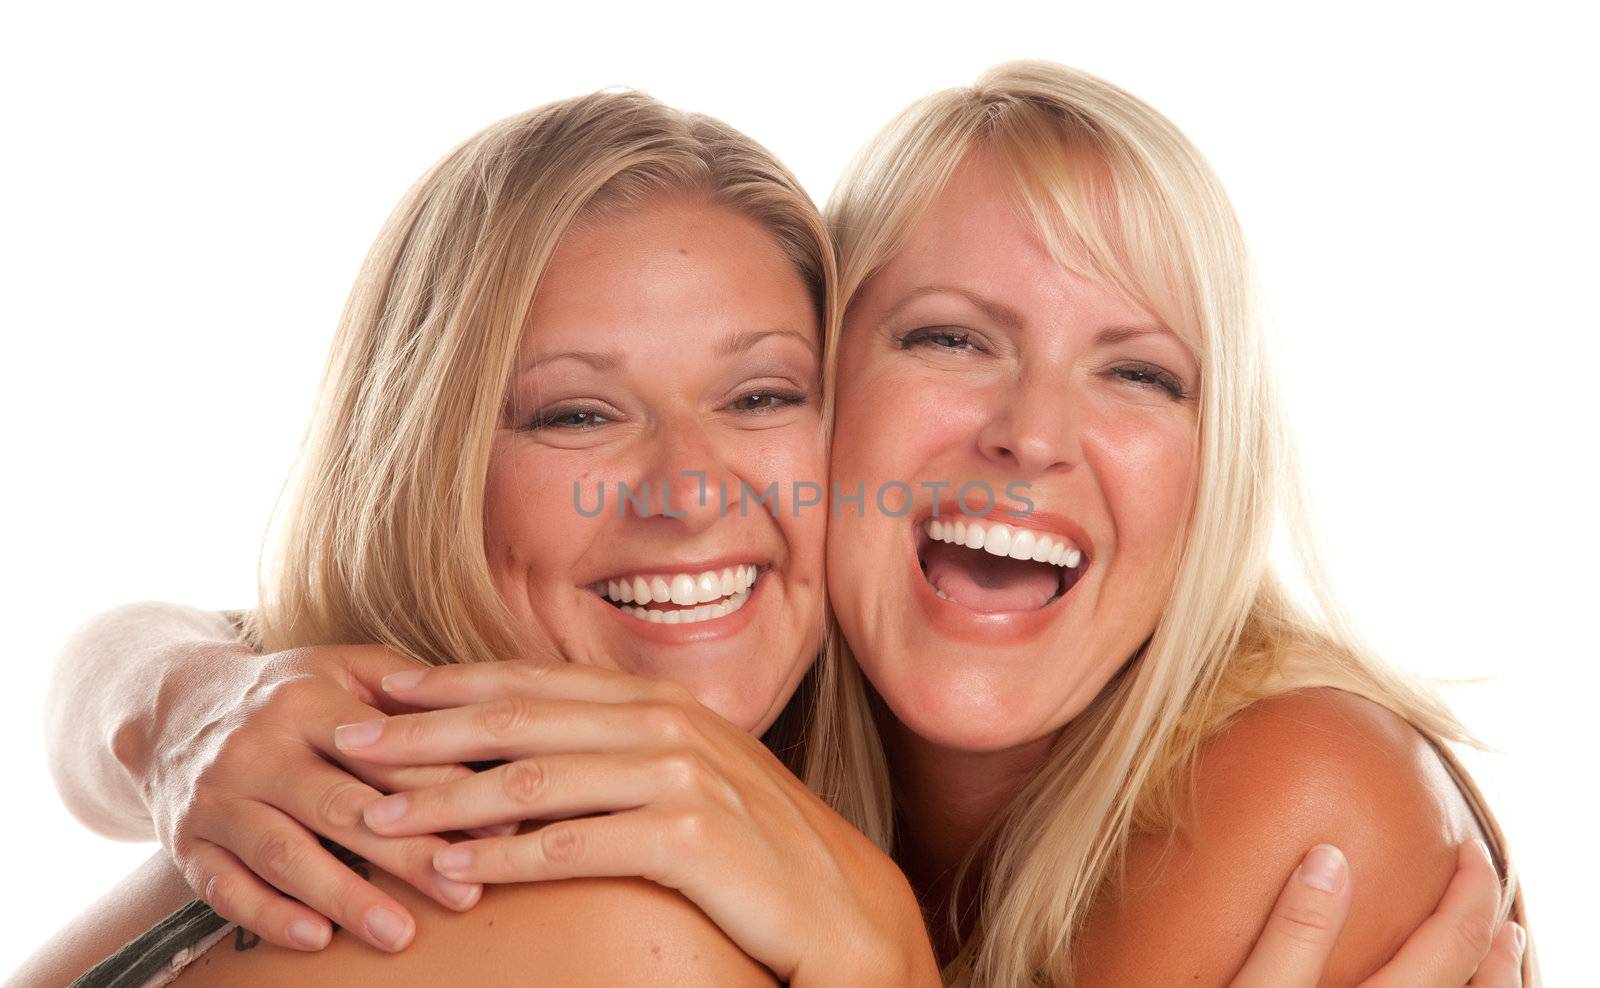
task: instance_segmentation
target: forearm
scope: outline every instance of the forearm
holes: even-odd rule
[[[223,614],[170,603],[145,602],[119,607],[91,619],[68,640],[57,659],[46,707],[47,757],[57,788],[70,812],[92,830],[109,837],[132,840],[154,840],[151,818],[135,780],[138,767],[147,756],[149,719],[162,707],[163,686],[174,663],[190,645],[235,641],[235,629]]]

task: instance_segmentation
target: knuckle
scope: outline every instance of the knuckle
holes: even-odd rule
[[[256,868],[263,877],[273,884],[279,886],[297,871],[303,857],[303,852],[286,832],[273,830],[262,836],[256,844],[254,859]]]
[[[204,877],[199,893],[200,898],[220,915],[235,922],[239,921],[242,915],[240,911],[244,896],[244,887],[238,877],[224,873],[212,873]]]
[[[689,742],[693,735],[693,727],[688,714],[683,708],[671,704],[655,703],[645,708],[644,715],[645,721],[656,736],[670,743],[683,744]]]
[[[692,791],[703,787],[707,774],[703,762],[692,752],[679,750],[661,756],[658,768],[659,773],[671,786],[681,791]]]
[[[584,852],[584,840],[580,830],[572,825],[557,823],[540,830],[540,851],[545,859],[553,864],[573,865],[582,859]]]
[[[1455,936],[1465,949],[1471,952],[1473,957],[1480,958],[1487,954],[1493,942],[1494,934],[1492,919],[1475,916],[1458,920],[1454,925]]]
[[[505,794],[514,805],[525,806],[536,803],[544,794],[549,784],[548,773],[542,764],[535,760],[526,759],[508,763],[502,767],[502,783]]]
[[[703,850],[710,841],[710,822],[705,815],[697,811],[685,810],[671,815],[666,831],[666,837],[669,845],[675,853],[682,855],[694,854]]]
[[[1280,908],[1274,917],[1279,935],[1294,942],[1320,944],[1330,939],[1334,932],[1334,924],[1328,915],[1316,909],[1304,906],[1289,906]]]
[[[502,740],[511,738],[525,732],[532,719],[532,710],[526,702],[516,698],[507,698],[485,705],[478,716],[480,726],[485,735],[491,739]]]
[[[518,660],[501,664],[508,674],[512,686],[531,690],[539,688],[548,679],[550,672],[549,666],[523,660]]]
[[[362,812],[368,800],[368,791],[363,785],[352,780],[336,783],[328,787],[319,798],[316,810],[317,818],[325,828],[341,831],[348,831],[355,828],[362,819]]]

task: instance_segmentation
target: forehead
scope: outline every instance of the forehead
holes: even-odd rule
[[[870,287],[879,302],[892,305],[898,295],[932,285],[945,285],[996,298],[1018,307],[1091,306],[1106,318],[1131,323],[1152,322],[1150,313],[1116,289],[1066,267],[1046,245],[1033,222],[1020,205],[1011,176],[988,155],[976,153],[965,158],[946,185],[910,229],[900,251],[886,263]]]
[[[585,220],[566,231],[544,271],[530,309],[523,337],[523,351],[582,342],[595,345],[598,337],[666,329],[681,338],[765,328],[780,322],[815,334],[817,328],[809,293],[798,270],[766,227],[732,209],[689,197],[661,196],[640,205]]]

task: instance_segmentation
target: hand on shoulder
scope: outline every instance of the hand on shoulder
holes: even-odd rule
[[[1381,966],[1433,909],[1455,870],[1458,844],[1478,835],[1471,812],[1429,743],[1398,716],[1368,700],[1336,690],[1318,688],[1255,703],[1201,748],[1195,766],[1192,790],[1172,835],[1140,835],[1131,842],[1124,882],[1098,902],[1077,945],[1078,969],[1090,984],[1163,983],[1223,984],[1243,963],[1282,884],[1308,846],[1325,843],[1341,847],[1348,860],[1353,899],[1350,915],[1327,967],[1327,983],[1355,983]]]

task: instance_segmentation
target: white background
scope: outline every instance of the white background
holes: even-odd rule
[[[348,284],[386,212],[427,164],[484,123],[551,99],[619,83],[722,117],[768,144],[822,200],[849,154],[905,103],[1007,58],[1046,57],[1094,71],[1150,101],[1187,131],[1223,175],[1253,243],[1280,341],[1282,371],[1338,584],[1369,635],[1396,664],[1430,675],[1484,681],[1448,692],[1459,713],[1500,754],[1470,758],[1518,853],[1550,983],[1586,981],[1596,875],[1591,820],[1596,686],[1594,452],[1600,349],[1596,342],[1595,25],[1576,5],[1491,11],[1348,3],[1296,10],[1189,4],[875,8],[746,2],[717,7],[664,4],[550,15],[536,5],[407,7],[52,5],[48,13],[8,7],[0,28],[3,321],[3,601],[8,705],[0,730],[9,759],[0,829],[7,865],[0,899],[1,973],[149,851],[96,838],[60,808],[45,770],[38,713],[53,652],[78,621],[117,602],[156,597],[215,607],[249,605],[260,533],[305,421],[326,345]]]

